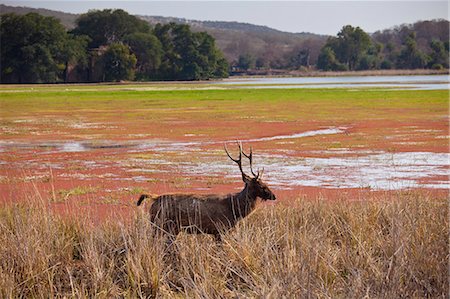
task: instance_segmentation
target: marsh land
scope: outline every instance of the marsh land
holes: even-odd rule
[[[4,297],[28,296],[111,297],[121,296],[198,297],[376,297],[447,297],[449,153],[448,89],[423,90],[378,87],[326,88],[241,88],[237,86],[205,82],[201,83],[175,83],[0,86],[0,202],[2,251],[0,255],[0,289]],[[252,215],[226,236],[222,245],[217,245],[207,236],[180,236],[175,243],[177,253],[168,260],[146,219],[145,212],[134,205],[139,193],[195,192],[202,193],[227,193],[242,189],[239,173],[223,151],[223,145],[236,140],[253,147],[255,164],[265,169],[264,179],[279,198],[275,205],[261,204]]]

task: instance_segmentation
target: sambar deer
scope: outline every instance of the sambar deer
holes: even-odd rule
[[[189,233],[204,233],[214,235],[217,241],[221,241],[221,232],[225,232],[234,227],[239,220],[249,215],[256,207],[257,198],[264,200],[275,200],[276,197],[266,184],[261,181],[263,171],[259,171],[255,174],[252,167],[253,162],[252,149],[248,155],[243,152],[241,143],[238,143],[239,147],[239,159],[232,158],[225,144],[224,149],[229,158],[237,164],[240,170],[245,186],[241,192],[228,194],[224,195],[216,194],[203,195],[199,194],[165,194],[158,196],[150,196],[146,194],[142,194],[137,203],[138,207],[147,198],[151,198],[153,201],[149,211],[151,221],[166,234],[168,234],[175,239],[180,231],[185,231]],[[249,163],[252,176],[245,174],[242,167],[242,155],[249,159]]]

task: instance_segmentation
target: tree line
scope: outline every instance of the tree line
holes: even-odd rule
[[[350,25],[344,26],[336,36],[330,37],[323,41],[317,38],[310,38],[299,44],[283,56],[274,60],[266,56],[243,51],[231,65],[240,70],[259,69],[269,69],[269,68],[294,70],[309,69],[313,68],[326,71],[368,70],[385,69],[411,69],[430,68],[435,69],[448,68],[449,43],[448,39],[449,31],[449,22],[445,20],[434,20],[432,21],[422,21],[409,25],[403,25],[377,32],[370,35],[358,27],[354,27]]]
[[[330,71],[389,69],[448,68],[449,43],[448,38],[449,22],[445,20],[424,21],[380,31],[370,35],[357,26],[345,25],[336,36],[318,38],[312,35],[293,47],[283,47],[282,39],[275,38],[275,33],[268,33],[270,47],[260,52],[249,52],[241,45],[238,58],[227,61],[211,35],[205,32],[193,32],[188,25],[172,23],[151,25],[147,22],[119,9],[115,10],[106,9],[90,11],[77,17],[73,30],[67,30],[58,19],[33,13],[22,15],[11,13],[1,15],[0,31],[1,53],[0,66],[1,72],[0,83],[93,82],[130,80],[203,80],[228,76],[230,70],[242,71],[271,69],[300,70],[316,69]]]
[[[448,39],[444,41],[437,39],[432,39],[429,43],[429,51],[427,52],[420,50],[417,44],[417,35],[415,31],[410,32],[403,38],[400,48],[396,47],[390,42],[384,44],[372,38],[360,28],[348,25],[343,27],[336,37],[330,37],[322,49],[318,58],[317,67],[322,70],[344,71],[349,70],[394,69],[419,69],[426,68],[441,69],[449,67],[449,43]]]
[[[0,25],[1,59],[1,73],[0,82],[5,83],[43,83],[66,82],[90,82],[132,80],[203,80],[228,76],[228,64],[222,53],[216,46],[214,38],[204,32],[192,32],[188,25],[171,23],[152,27],[146,22],[119,9],[113,10],[107,9],[90,11],[76,19],[76,27],[68,32],[59,20],[34,13],[19,15],[12,13],[2,15]]]

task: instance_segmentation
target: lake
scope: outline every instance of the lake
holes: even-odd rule
[[[272,78],[232,78],[217,82],[210,82],[214,84],[225,85],[239,85],[238,88],[355,88],[362,87],[408,89],[433,90],[446,89],[450,89],[450,79],[449,75],[418,75],[408,76],[399,75],[395,76],[351,76],[329,77],[294,77]]]

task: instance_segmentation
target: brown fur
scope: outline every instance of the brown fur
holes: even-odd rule
[[[202,233],[211,234],[220,240],[220,233],[228,230],[235,226],[239,220],[249,215],[256,207],[257,197],[266,200],[275,200],[276,198],[267,185],[260,180],[259,174],[254,177],[250,177],[242,172],[241,159],[237,160],[231,159],[239,165],[245,185],[244,189],[240,192],[226,195],[214,194],[205,195],[197,194],[166,194],[154,197],[145,194],[141,195],[137,204],[140,205],[145,198],[152,198],[154,201],[150,208],[150,220],[165,232],[176,236],[179,232],[183,230],[189,233]],[[251,163],[251,152],[250,156],[244,155],[249,158]]]

